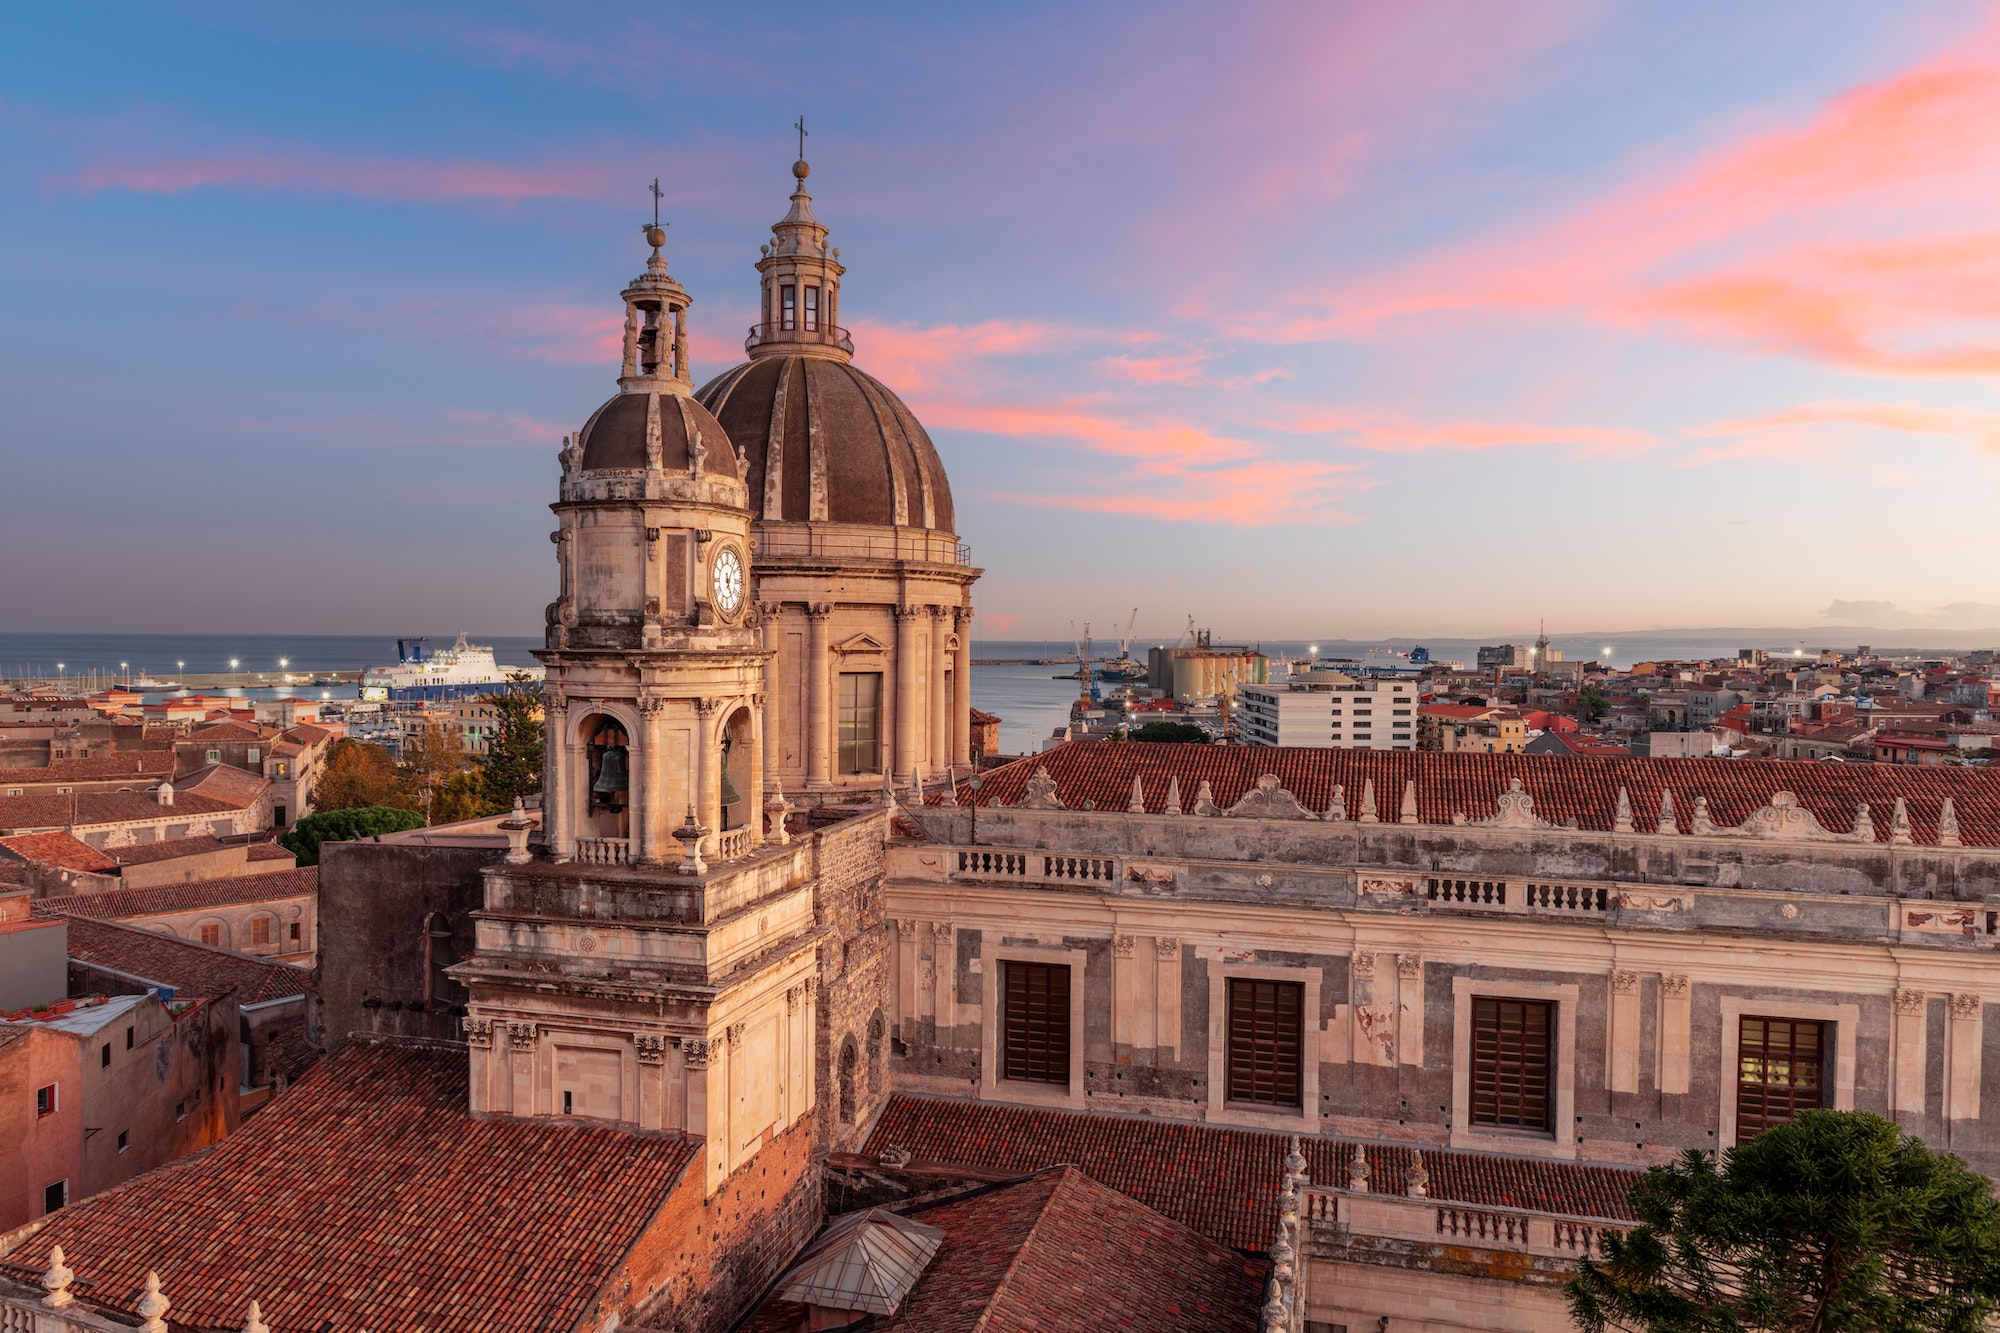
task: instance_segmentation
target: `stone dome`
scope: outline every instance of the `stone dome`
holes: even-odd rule
[[[953,503],[944,468],[924,428],[894,391],[842,359],[820,356],[767,355],[736,366],[707,383],[696,396],[742,451],[751,508],[764,522],[824,522],[910,527],[955,533]],[[820,495],[814,495],[814,476],[823,477]]]
[[[581,431],[581,471],[642,470],[648,466],[648,420],[650,399],[658,399],[662,466],[667,472],[686,471],[690,466],[690,440],[698,437],[704,446],[703,471],[742,481],[729,435],[707,408],[682,393],[625,392],[612,397],[593,414]]]

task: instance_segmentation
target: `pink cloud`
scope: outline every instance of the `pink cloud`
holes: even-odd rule
[[[1340,445],[1376,452],[1405,454],[1442,450],[1478,451],[1519,447],[1563,447],[1578,455],[1633,455],[1650,449],[1657,442],[1651,433],[1633,428],[1544,426],[1480,421],[1423,421],[1391,413],[1350,411],[1337,409],[1306,409],[1268,423],[1291,434],[1327,436]]]
[[[1789,436],[1800,427],[1843,425],[1890,431],[1906,435],[1950,438],[1968,441],[1990,453],[2000,456],[2000,412],[1891,403],[1814,402],[1756,415],[1710,423],[1688,432],[1700,437],[1738,437],[1780,432]]]
[[[1498,310],[1569,312],[1620,325],[1668,323],[1701,336],[1748,343],[1853,368],[1895,374],[1988,374],[2000,368],[2000,330],[1989,324],[2000,293],[2000,199],[1990,186],[2000,166],[2000,34],[1989,24],[1942,56],[1830,98],[1802,124],[1741,133],[1676,166],[1649,163],[1623,186],[1565,213],[1447,247],[1388,272],[1334,291],[1324,309],[1259,322],[1258,332],[1288,340],[1367,334],[1400,319],[1456,311]]]

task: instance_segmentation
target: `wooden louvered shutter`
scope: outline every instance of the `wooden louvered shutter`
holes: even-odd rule
[[[1301,1105],[1303,987],[1300,983],[1233,978],[1228,981],[1228,1099],[1235,1101],[1294,1106]]]
[[[1476,997],[1473,1002],[1473,1063],[1469,1117],[1473,1125],[1551,1131],[1551,1085],[1554,1006],[1546,1002]]]
[[[1067,965],[1003,961],[1004,1017],[1002,1072],[1003,1078],[1068,1085],[1070,1073],[1070,1003],[1071,969]]]

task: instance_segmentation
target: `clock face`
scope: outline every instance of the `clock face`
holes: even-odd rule
[[[714,602],[724,615],[733,617],[742,606],[745,589],[745,577],[742,559],[733,546],[723,546],[714,559],[712,569],[712,585]]]

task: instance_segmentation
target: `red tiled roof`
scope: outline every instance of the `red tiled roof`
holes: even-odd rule
[[[0,838],[0,847],[27,862],[92,873],[115,873],[118,862],[65,832],[44,832]]]
[[[162,806],[153,793],[115,792],[82,792],[71,795],[31,794],[18,797],[0,797],[0,829],[53,829],[169,819],[179,815],[207,815],[229,813],[243,809],[251,802],[199,792],[177,793],[172,806]]]
[[[187,743],[204,742],[258,741],[277,733],[277,728],[250,721],[231,720],[220,721],[193,729],[185,739]]]
[[[56,896],[37,901],[33,906],[37,915],[71,915],[103,920],[116,920],[225,905],[311,895],[317,892],[317,866],[252,875],[88,894]]]
[[[898,1095],[889,1101],[867,1143],[868,1154],[899,1146],[915,1155],[912,1168],[948,1164],[1020,1172],[1066,1163],[1222,1244],[1244,1251],[1262,1251],[1272,1238],[1286,1135],[1155,1119],[957,1102]],[[1613,1218],[1632,1216],[1624,1197],[1640,1173],[1608,1167],[1424,1148],[1430,1196],[1439,1200]],[[1344,1184],[1354,1144],[1314,1138],[1302,1142],[1312,1184]],[[1370,1145],[1371,1187],[1400,1195],[1409,1163],[1409,1149]]]
[[[971,722],[988,725],[1003,721],[1000,717],[974,707],[969,710]]]
[[[0,770],[0,785],[78,781],[105,781],[127,778],[167,777],[173,771],[174,759],[170,749],[123,751],[80,759],[58,759],[37,767]]]
[[[248,860],[253,862],[282,860],[288,862],[295,862],[297,856],[291,850],[274,841],[251,842],[248,846]]]
[[[176,791],[223,802],[238,807],[251,805],[270,786],[269,781],[260,775],[224,764],[216,764],[194,771],[176,782]]]
[[[1019,800],[1036,769],[1045,765],[1064,804],[1077,809],[1088,799],[1100,810],[1125,810],[1135,774],[1142,777],[1149,811],[1163,811],[1170,777],[1178,777],[1183,809],[1191,809],[1201,781],[1210,781],[1215,805],[1227,810],[1268,773],[1313,812],[1327,809],[1335,783],[1343,785],[1350,819],[1357,815],[1364,781],[1372,780],[1384,820],[1395,819],[1406,780],[1415,780],[1420,822],[1446,826],[1457,811],[1476,821],[1496,814],[1496,799],[1515,778],[1534,799],[1534,815],[1560,825],[1574,817],[1581,829],[1607,831],[1613,826],[1620,786],[1628,788],[1635,822],[1643,830],[1654,826],[1664,789],[1672,791],[1680,829],[1689,831],[1696,797],[1706,795],[1713,824],[1726,828],[1738,825],[1779,791],[1790,791],[1828,830],[1850,830],[1860,801],[1869,803],[1878,842],[1887,840],[1895,799],[1906,798],[1915,841],[1932,843],[1943,798],[1952,797],[1965,844],[2000,847],[2000,770],[1972,767],[1808,764],[1776,760],[1726,760],[1584,755],[1574,756],[1314,748],[1072,742],[985,772],[980,792],[959,783],[958,802],[994,806]]]
[[[253,1004],[305,994],[306,973],[299,968],[189,941],[153,930],[67,913],[68,957],[148,982],[170,986],[189,996],[213,997],[231,991],[239,1004]]]
[[[1267,1264],[1238,1255],[1073,1168],[1062,1168],[1037,1177],[902,1211],[913,1220],[947,1233],[938,1251],[893,1318],[877,1318],[866,1327],[886,1333],[974,1333],[981,1330],[1038,1330],[1042,1333],[1097,1333],[1109,1329],[1154,1333],[1255,1333]],[[805,1306],[772,1300],[745,1326],[744,1333],[787,1333],[804,1327]]]
[[[209,1148],[62,1210],[0,1266],[32,1281],[58,1243],[75,1259],[77,1297],[128,1311],[136,1304],[148,1269],[157,1269],[176,1327],[236,1328],[252,1298],[277,1330],[366,1329],[382,1333],[540,1333],[571,1328],[610,1280],[700,1149],[696,1140],[510,1117],[475,1118],[467,1112],[467,1056],[464,1048],[417,1048],[354,1042],[340,1049],[236,1133]]]
[[[122,865],[139,865],[208,854],[238,846],[209,835],[196,835],[180,838],[159,840],[107,849],[106,853]]]

